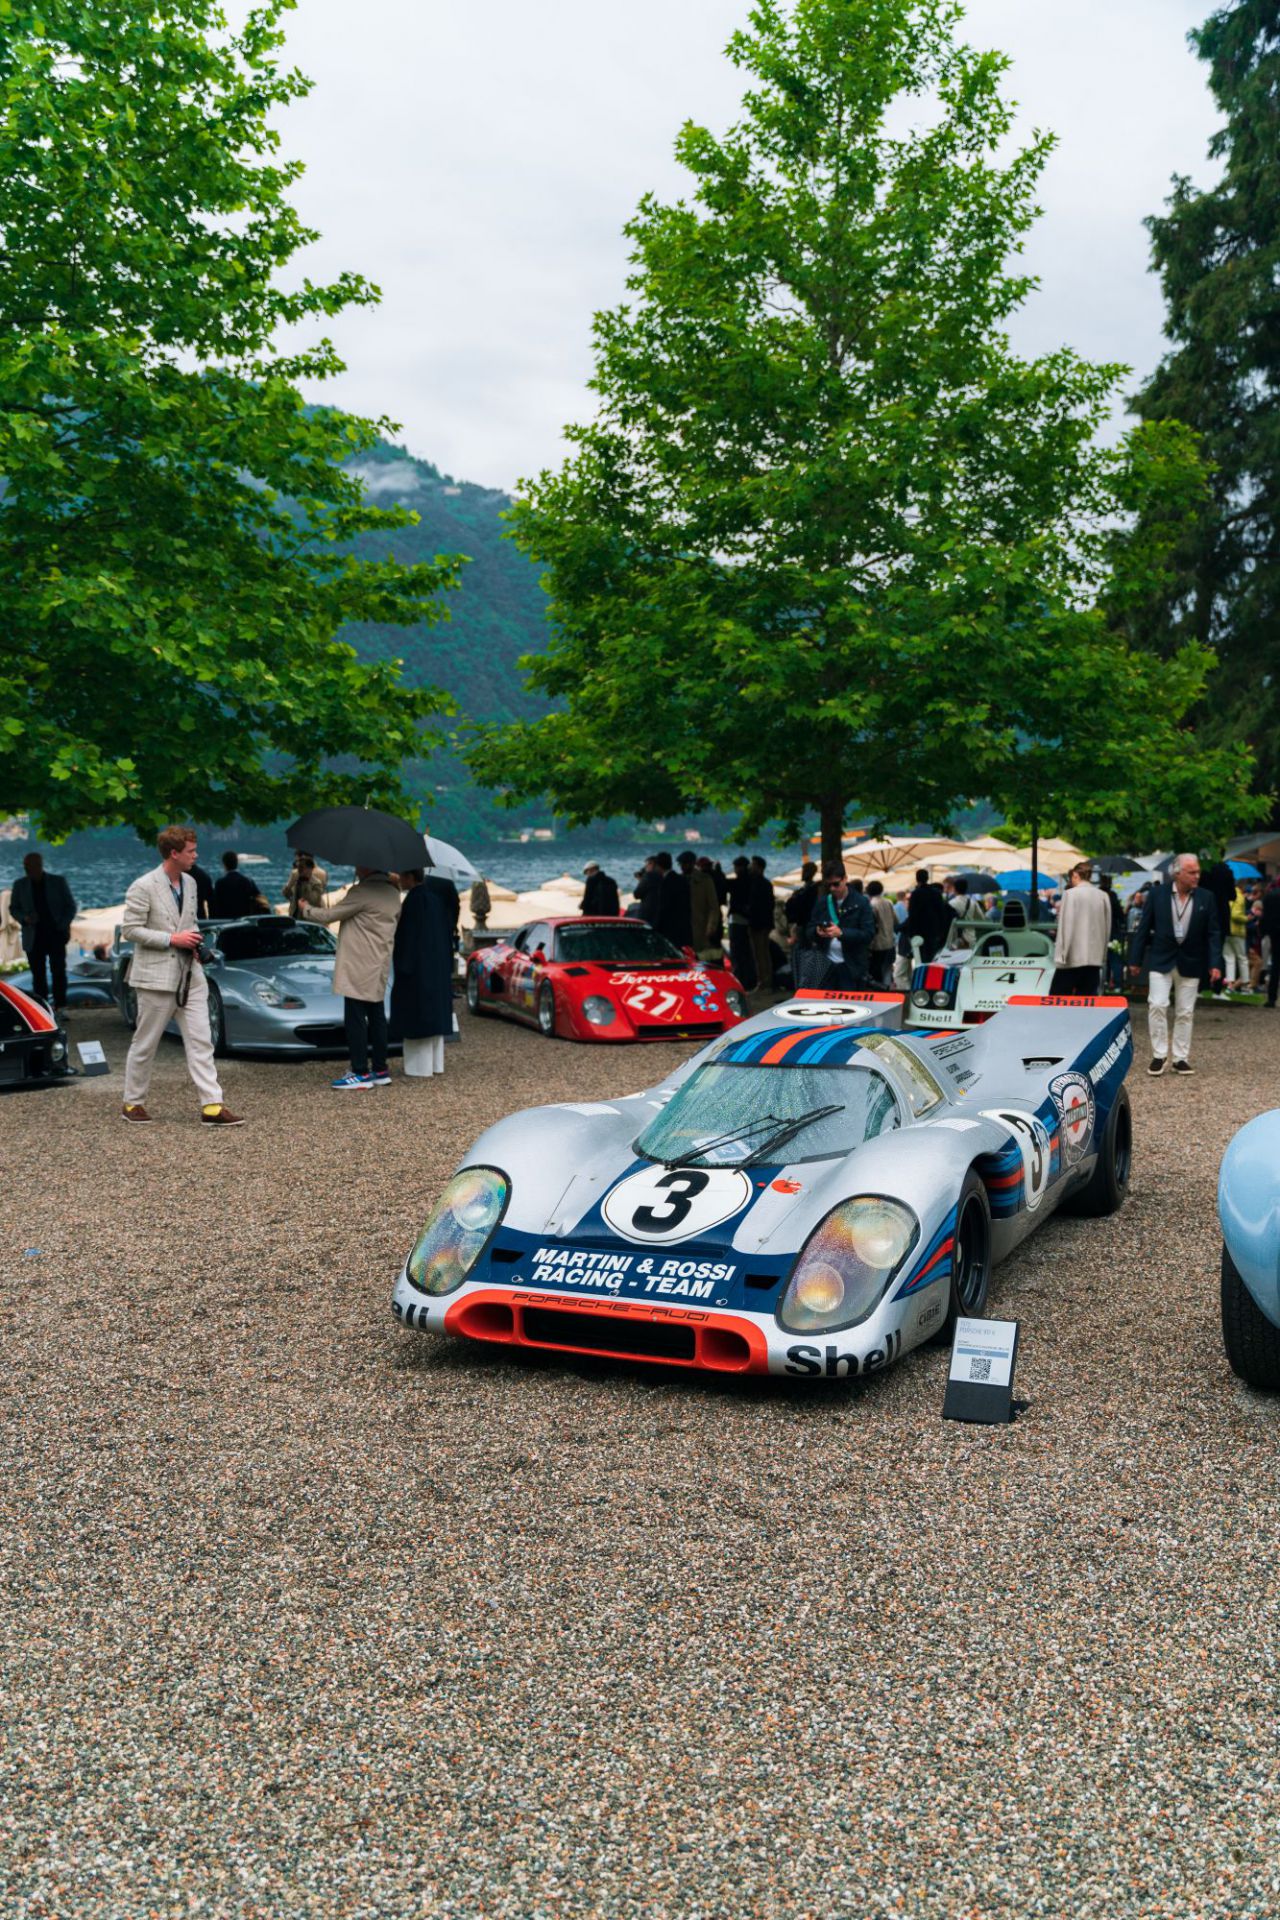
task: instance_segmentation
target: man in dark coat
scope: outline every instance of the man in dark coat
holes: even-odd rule
[[[393,947],[389,1036],[403,1042],[404,1071],[407,1077],[424,1077],[444,1071],[444,1040],[453,1028],[452,993],[455,939],[460,904],[456,886],[439,875],[425,878],[420,870],[399,875],[404,894]]]
[[[223,874],[214,885],[212,900],[212,917],[218,919],[235,919],[271,912],[270,904],[250,879],[239,870],[237,852],[228,849],[222,856]]]
[[[1153,887],[1130,945],[1129,962],[1133,969],[1148,966],[1148,1021],[1152,1055],[1148,1070],[1151,1075],[1163,1074],[1169,1055],[1168,1012],[1171,996],[1174,1002],[1172,1065],[1174,1074],[1192,1074],[1189,1052],[1196,999],[1202,979],[1216,986],[1222,977],[1222,937],[1214,895],[1199,885],[1200,869],[1196,854],[1180,854],[1173,861],[1167,883]]]
[[[921,941],[921,958],[927,964],[947,944],[954,916],[944,897],[940,886],[930,882],[927,868],[916,873],[916,883],[909,900],[907,915],[900,938],[899,951],[911,955],[911,940],[918,936]]]
[[[638,916],[656,928],[659,915],[658,903],[662,878],[657,856],[648,856],[636,879],[634,893],[636,906],[639,910]]]
[[[584,917],[609,916],[619,916],[621,912],[619,891],[615,880],[601,869],[597,862],[589,861],[584,868],[585,885],[581,910]]]
[[[836,864],[826,868],[822,887],[818,891],[810,922],[810,931],[826,956],[828,964],[820,986],[831,989],[860,989],[874,986],[868,971],[868,953],[876,928],[875,917],[871,903],[862,891],[855,892],[849,885],[843,866]]]
[[[1260,940],[1270,942],[1266,1008],[1274,1010],[1277,1003],[1277,988],[1280,983],[1280,878],[1272,881],[1263,897],[1259,924]]]
[[[656,930],[678,947],[693,946],[691,901],[688,877],[684,872],[675,872],[669,852],[662,851],[656,858],[661,878],[658,896]]]
[[[1203,875],[1202,886],[1213,895],[1216,905],[1220,931],[1225,942],[1230,933],[1230,909],[1237,892],[1235,878],[1227,861],[1220,859],[1212,864]]]
[[[43,856],[33,851],[23,858],[24,873],[13,885],[10,901],[10,913],[19,924],[22,944],[31,967],[34,993],[38,998],[48,1000],[51,974],[53,1006],[59,1009],[65,1006],[67,993],[66,950],[77,904],[63,875],[44,872]]]
[[[775,899],[772,884],[767,877],[767,864],[762,856],[756,855],[750,859],[750,888],[747,908],[749,928],[758,986],[763,989],[771,989],[773,982],[773,963],[770,945],[770,937],[774,928]]]

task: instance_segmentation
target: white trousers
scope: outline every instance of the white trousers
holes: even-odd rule
[[[443,1034],[424,1038],[411,1039],[407,1037],[403,1042],[403,1069],[406,1077],[429,1077],[434,1074],[443,1074],[445,1067]]]
[[[1167,1013],[1172,993],[1174,1005],[1172,1056],[1174,1060],[1186,1060],[1189,1056],[1194,1011],[1199,988],[1198,976],[1186,977],[1177,972],[1163,973],[1153,971],[1149,974],[1148,993],[1148,1013],[1149,1035],[1153,1057],[1165,1058],[1169,1052]]]
[[[124,1104],[145,1104],[155,1054],[168,1021],[176,1017],[186,1056],[188,1070],[203,1105],[222,1105],[223,1097],[216,1069],[209,1024],[207,983],[202,969],[197,965],[193,967],[187,1006],[178,1008],[176,992],[142,988],[135,990],[138,1013],[136,1031],[125,1063]]]
[[[1244,934],[1230,934],[1225,937],[1223,942],[1224,952],[1225,983],[1228,987],[1238,981],[1243,984],[1247,984],[1249,976],[1246,939]]]

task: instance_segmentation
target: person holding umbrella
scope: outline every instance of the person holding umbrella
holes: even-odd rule
[[[400,892],[385,870],[356,866],[356,883],[336,905],[313,907],[303,900],[297,903],[297,918],[322,923],[339,923],[338,944],[332,987],[344,1000],[344,1025],[350,1060],[349,1072],[330,1083],[335,1090],[350,1091],[391,1084],[387,1055],[388,1035],[385,998],[400,907]]]

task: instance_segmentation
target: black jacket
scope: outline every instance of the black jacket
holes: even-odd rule
[[[1224,860],[1214,864],[1202,877],[1201,886],[1213,895],[1217,906],[1219,927],[1224,939],[1230,932],[1230,906],[1236,896],[1237,888],[1229,866]]]
[[[811,881],[796,889],[787,899],[784,910],[788,924],[798,929],[798,944],[803,948],[812,948],[815,943],[809,926],[820,890],[818,881]]]
[[[1190,917],[1184,939],[1179,943],[1174,934],[1172,906],[1173,886],[1170,881],[1154,887],[1130,943],[1129,964],[1165,974],[1175,971],[1184,976],[1206,979],[1211,972],[1222,971],[1223,946],[1217,906],[1214,895],[1202,886],[1193,892]]]
[[[396,929],[390,1004],[390,1036],[396,1039],[428,1038],[452,1032],[453,945],[459,906],[457,888],[439,876],[428,878],[406,892]]]
[[[899,940],[899,951],[910,955],[912,938],[919,935],[923,960],[927,962],[946,944],[954,916],[937,883],[927,883],[915,887],[911,894],[906,918]]]
[[[585,885],[581,909],[583,916],[617,916],[621,914],[619,891],[615,880],[603,871],[597,871],[588,877]]]
[[[767,876],[753,870],[748,876],[748,887],[746,911],[749,927],[754,931],[772,931],[774,924],[774,893]]]
[[[239,868],[225,872],[213,886],[211,918],[219,919],[233,919],[260,914],[264,911],[259,889]]]
[[[635,901],[640,910],[640,917],[653,926],[657,925],[659,908],[658,903],[662,880],[662,874],[658,870],[644,869],[637,878],[634,891]]]
[[[1280,951],[1280,885],[1271,885],[1263,895],[1260,918],[1260,937],[1269,937],[1272,942],[1272,965],[1277,964],[1277,956]]]
[[[809,924],[809,931],[816,944],[825,950],[829,947],[831,936],[822,930],[831,923],[834,908],[844,962],[855,974],[865,971],[868,951],[875,932],[875,915],[870,901],[863,892],[848,891],[842,904],[836,903],[826,887],[819,887]]]
[[[662,874],[657,904],[656,930],[679,947],[692,946],[691,894],[688,879],[682,872],[673,870]]]

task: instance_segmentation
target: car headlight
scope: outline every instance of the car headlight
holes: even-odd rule
[[[585,997],[582,1006],[584,1016],[589,1023],[596,1026],[607,1026],[614,1021],[616,1011],[613,1004],[607,997],[595,995]]]
[[[454,1291],[474,1268],[502,1218],[510,1192],[510,1183],[505,1175],[490,1167],[471,1167],[452,1177],[431,1211],[409,1257],[406,1271],[412,1286],[425,1293],[438,1296]]]
[[[268,979],[259,978],[254,981],[253,988],[255,995],[263,1004],[275,1007],[300,1008],[305,1004],[303,1000],[294,995],[283,993],[275,983]]]
[[[800,1254],[776,1314],[782,1328],[794,1332],[826,1331],[851,1326],[865,1318],[879,1302],[887,1286],[918,1238],[919,1224],[913,1212],[902,1203],[877,1196],[861,1196],[842,1203],[819,1224]]]
[[[59,1037],[55,1037],[50,1048],[50,1056],[53,1061],[59,1062],[65,1059],[67,1054],[67,1048],[65,1042]]]
[[[953,994],[943,990],[936,990],[926,997],[934,1008],[944,1008],[953,1005]]]
[[[921,989],[912,991],[911,996],[912,1004],[921,1007],[928,1006],[930,1002],[930,993],[926,990]]]
[[[745,1017],[748,1012],[748,1003],[745,995],[737,990],[727,990],[725,997],[730,1011],[741,1017]]]

